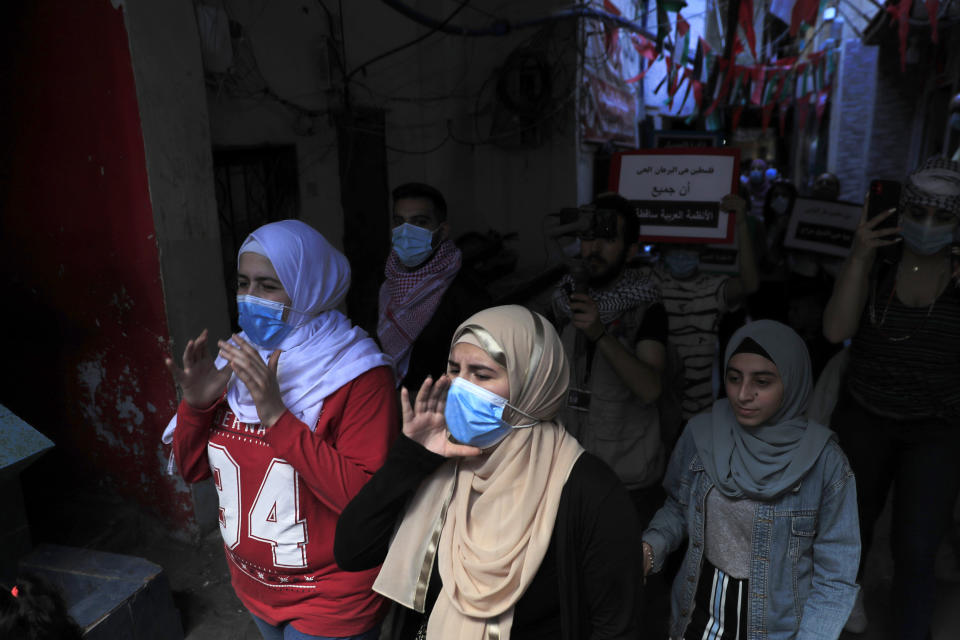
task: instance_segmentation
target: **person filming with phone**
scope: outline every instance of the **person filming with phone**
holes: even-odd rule
[[[665,453],[660,435],[656,401],[661,393],[661,378],[666,356],[667,319],[659,290],[648,268],[630,268],[627,263],[638,251],[639,221],[628,202],[617,194],[609,193],[598,196],[583,212],[589,223],[579,235],[581,264],[561,280],[553,298],[553,313],[559,327],[564,349],[572,365],[571,387],[562,413],[563,423],[589,451],[608,464],[626,486],[644,525],[662,501],[662,490],[659,485],[665,465]]]
[[[823,335],[834,344],[851,338],[849,364],[831,420],[857,479],[859,516],[863,546],[860,576],[875,526],[892,485],[893,489],[892,550],[894,563],[893,600],[897,639],[929,638],[935,587],[934,566],[937,549],[952,520],[952,512],[960,487],[960,354],[960,293],[951,250],[960,217],[960,163],[933,157],[906,179],[897,206],[877,212],[876,202],[889,196],[890,184],[874,182],[851,248],[824,313]],[[865,616],[857,626],[865,628]]]

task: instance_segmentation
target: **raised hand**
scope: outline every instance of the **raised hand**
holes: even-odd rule
[[[590,341],[594,342],[600,338],[603,334],[604,328],[599,316],[599,312],[595,301],[588,294],[582,293],[574,293],[570,295],[570,306],[572,313],[571,323],[574,327],[583,331],[586,336]]]
[[[445,457],[466,457],[479,455],[483,451],[479,448],[455,443],[449,440],[446,422],[444,414],[446,397],[451,381],[447,375],[443,375],[435,383],[430,376],[425,379],[412,405],[406,387],[401,389],[401,404],[404,435],[417,442],[422,446],[432,452]]]
[[[895,213],[896,209],[892,208],[868,219],[867,214],[869,199],[868,195],[868,200],[864,205],[863,212],[854,236],[850,257],[868,262],[872,261],[878,248],[894,244],[901,240],[900,227],[877,228],[881,223]]]
[[[281,350],[272,351],[266,364],[256,349],[234,333],[230,341],[219,341],[220,355],[228,360],[229,367],[240,379],[248,389],[255,404],[261,424],[265,427],[272,427],[286,410],[279,387],[277,371]]]
[[[230,368],[217,369],[213,359],[207,351],[208,332],[205,328],[198,337],[188,342],[183,353],[183,369],[177,367],[172,358],[165,358],[165,364],[177,384],[181,387],[183,398],[192,408],[202,410],[208,408],[221,397],[231,376]]]

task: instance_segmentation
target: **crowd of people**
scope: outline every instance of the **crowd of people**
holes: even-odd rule
[[[166,434],[177,470],[188,483],[212,478],[219,500],[218,517],[233,586],[264,638],[418,639],[501,638],[837,639],[844,628],[862,631],[862,560],[892,486],[895,638],[929,638],[934,596],[934,557],[950,526],[960,484],[960,428],[960,291],[952,249],[960,215],[960,164],[936,158],[908,176],[897,209],[861,221],[832,291],[823,294],[817,337],[792,323],[789,311],[764,299],[764,260],[776,259],[800,276],[809,255],[778,256],[768,242],[794,196],[754,162],[744,193],[725,197],[719,207],[734,214],[739,249],[739,276],[702,272],[694,245],[663,245],[656,265],[638,261],[638,222],[627,200],[605,193],[585,208],[577,234],[579,268],[562,277],[544,313],[518,305],[492,306],[489,296],[463,272],[441,192],[424,184],[403,184],[393,192],[392,250],[385,267],[376,336],[369,336],[339,310],[351,282],[349,261],[316,230],[294,219],[272,223],[253,231],[239,249],[236,278],[240,333],[215,341],[204,331],[166,364],[183,394]],[[27,603],[14,586],[3,605],[12,612]]]

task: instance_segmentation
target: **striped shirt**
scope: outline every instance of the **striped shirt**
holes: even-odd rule
[[[714,566],[704,557],[694,600],[693,610],[688,625],[683,634],[683,640],[746,640],[747,631],[749,580],[734,578]]]
[[[847,376],[848,389],[861,404],[877,414],[901,418],[937,418],[955,422],[960,416],[960,288],[956,280],[952,281],[932,306],[910,307],[901,303],[893,291],[895,272],[891,269],[881,276],[876,292],[868,301],[857,333],[852,340],[850,363]]]
[[[730,310],[726,305],[724,291],[729,277],[725,275],[701,273],[688,280],[679,280],[670,275],[665,269],[657,268],[654,273],[662,293],[662,300],[668,316],[668,345],[676,350],[683,371],[684,385],[682,397],[681,412],[684,421],[709,408],[714,400],[712,373],[717,350],[719,321],[722,315]]]

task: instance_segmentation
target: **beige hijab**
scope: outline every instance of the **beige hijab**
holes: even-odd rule
[[[573,466],[583,449],[554,419],[564,401],[569,380],[569,367],[557,333],[543,317],[517,305],[492,308],[475,314],[458,328],[451,343],[467,342],[481,348],[508,371],[511,405],[540,422],[532,428],[515,429],[490,452],[474,458],[448,461],[423,483],[407,508],[373,590],[422,613],[434,557],[444,586],[431,612],[427,629],[427,639],[509,640],[514,607],[539,569],[552,535],[562,489]],[[504,419],[511,424],[529,423],[529,418],[505,412]]]

